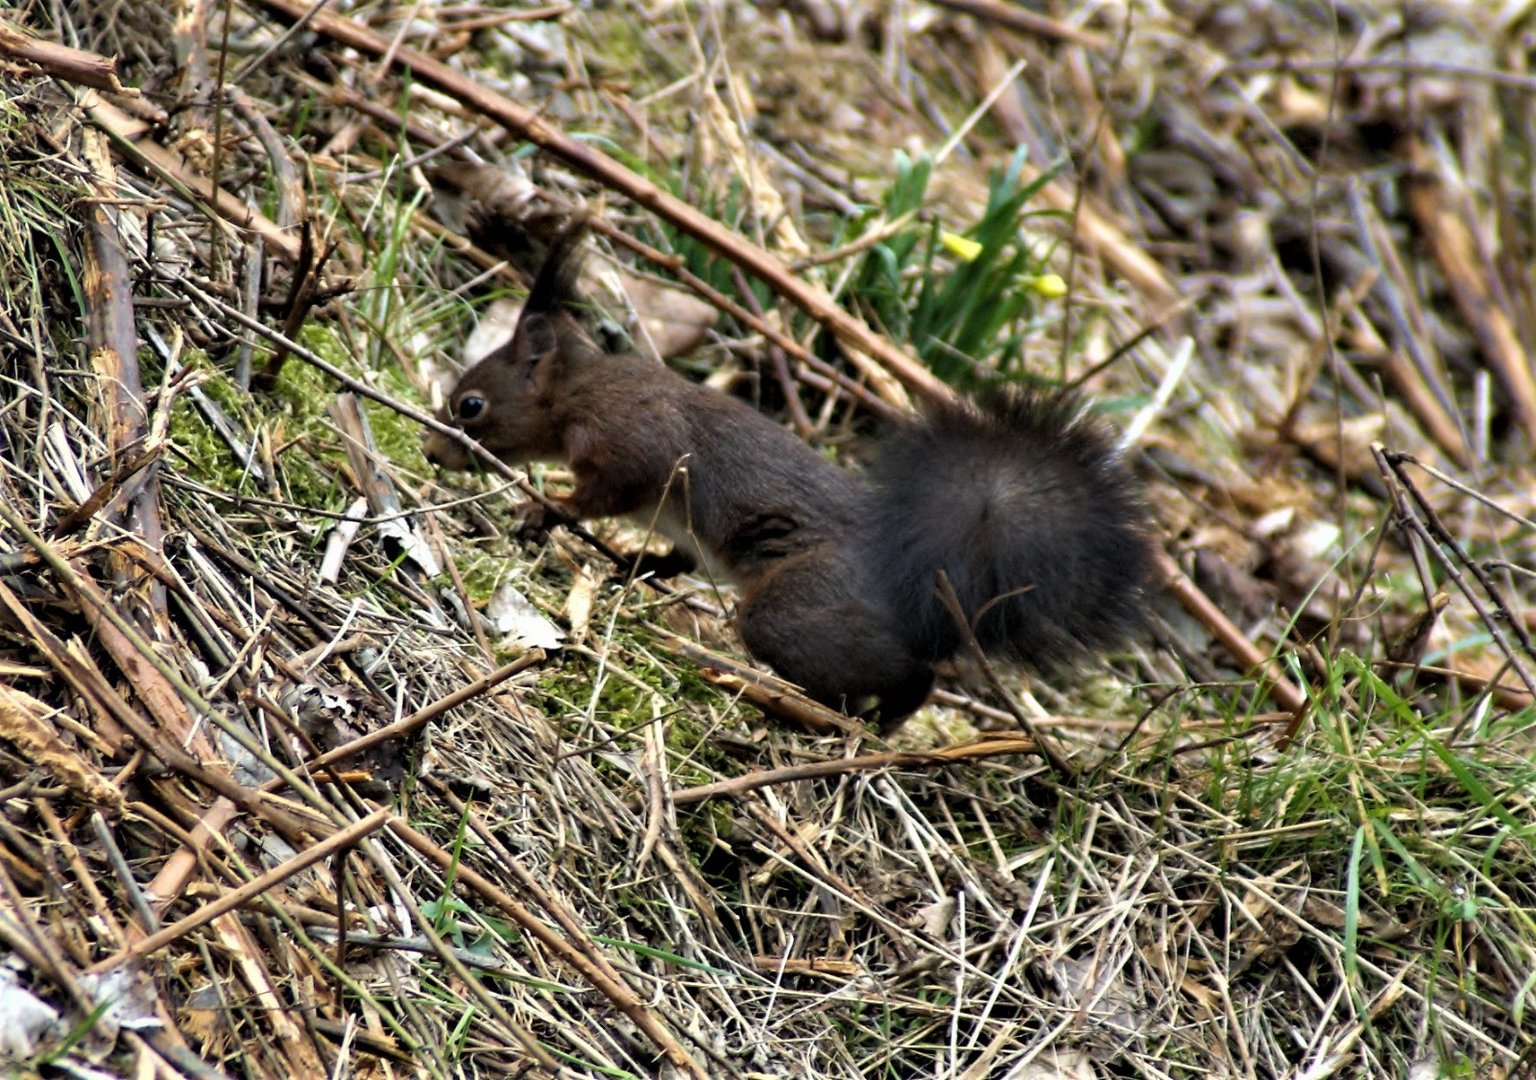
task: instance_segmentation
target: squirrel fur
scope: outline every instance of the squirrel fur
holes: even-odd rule
[[[821,702],[892,724],[920,706],[932,687],[935,663],[960,651],[966,638],[938,591],[942,569],[980,646],[1049,669],[1124,641],[1137,625],[1151,556],[1137,486],[1116,452],[1113,436],[1069,395],[1019,391],[939,407],[888,437],[862,480],[825,460],[795,436],[747,405],[633,353],[606,353],[592,342],[577,319],[576,277],[585,218],[579,218],[552,242],[511,340],[462,373],[442,417],[504,462],[567,461],[576,479],[573,493],[554,502],[571,520],[630,514],[657,525],[675,544],[656,564],[683,573],[701,561],[739,587],[737,626],[748,652]],[[444,468],[469,468],[469,450],[452,438],[433,432],[426,441],[427,457]]]

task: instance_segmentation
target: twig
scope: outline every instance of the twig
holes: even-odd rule
[[[1399,528],[1429,541],[1424,545],[1470,603],[1529,694],[1536,696],[1536,676],[1519,655],[1536,656],[1531,640],[1520,620],[1514,618],[1508,603],[1483,567],[1470,557],[1446,528],[1427,501],[1402,470],[1403,462],[1379,443],[1374,443],[1371,450],[1383,474],[1391,481]],[[1458,562],[1468,568],[1498,610],[1490,612],[1457,566]],[[1411,496],[1420,511],[1416,514],[1403,497],[1404,490]],[[1508,627],[1518,641],[1518,650],[1508,639],[1503,627]]]
[[[1394,465],[1413,465],[1453,490],[1478,502],[1495,513],[1526,529],[1536,531],[1536,521],[1517,513],[1481,492],[1456,479],[1413,454],[1400,451],[1391,451],[1391,459]]]
[[[1532,374],[1531,357],[1526,353],[1508,313],[1497,303],[1489,281],[1495,270],[1479,257],[1478,246],[1469,224],[1448,206],[1440,177],[1432,171],[1430,155],[1417,137],[1407,144],[1411,171],[1406,189],[1408,205],[1423,237],[1429,243],[1462,316],[1472,328],[1487,362],[1505,387],[1516,422],[1523,428],[1528,444],[1536,444],[1536,377]]]
[[[1078,776],[1077,768],[1059,753],[1053,743],[1042,738],[1029,718],[1013,699],[996,674],[975,636],[971,623],[946,572],[941,569],[937,575],[936,587],[939,598],[954,621],[962,641],[988,683],[1020,726],[1035,744],[1035,748],[1059,780],[1066,782]]]
[[[800,397],[800,391],[790,372],[784,350],[777,342],[770,340],[767,346],[769,361],[785,399],[785,404],[792,422],[802,438],[809,438],[815,429]],[[761,306],[738,268],[732,268],[737,288],[752,315],[761,322],[766,322]]]
[[[126,483],[149,464],[158,460],[163,452],[163,444],[139,449],[133,456],[117,463],[111,475],[97,486],[86,500],[61,515],[50,530],[50,536],[55,539],[66,537],[84,528],[107,503],[117,496]]]
[[[1277,59],[1258,59],[1228,62],[1222,65],[1219,74],[1230,72],[1271,72],[1330,75],[1379,72],[1430,76],[1455,80],[1468,79],[1536,93],[1536,76],[1485,67],[1442,63],[1411,59],[1366,58],[1336,61],[1332,60],[1308,60],[1285,56]]]
[[[769,673],[725,656],[658,626],[649,628],[679,655],[700,667],[702,677],[730,693],[737,694],[763,711],[797,724],[817,735],[840,733],[847,735],[866,733],[867,729],[860,722],[807,697],[792,684]]]
[[[584,942],[587,957],[616,984],[622,984],[622,976],[590,939],[576,914],[567,903],[544,887],[540,882],[487,825],[480,815],[468,812],[470,808],[448,786],[435,776],[425,776],[422,781],[445,801],[456,814],[466,815],[470,826],[516,880],[518,884],[537,905],[560,925],[572,942]]]
[[[543,662],[548,657],[542,649],[533,649],[522,657],[418,710],[410,715],[323,753],[311,760],[302,763],[303,768],[313,771],[336,763],[408,734],[476,697],[493,689],[510,678]],[[263,792],[275,791],[283,785],[283,778],[276,777],[261,786]]]
[[[1154,564],[1160,573],[1163,586],[1173,592],[1187,612],[1203,625],[1230,654],[1247,670],[1260,672],[1270,680],[1268,691],[1281,706],[1293,715],[1293,728],[1288,734],[1293,735],[1309,708],[1307,698],[1283,676],[1274,660],[1261,652],[1247,637],[1184,573],[1166,552],[1158,548],[1154,550]]]
[[[86,263],[84,285],[89,298],[87,332],[91,361],[105,388],[106,415],[99,418],[99,426],[107,431],[109,451],[116,464],[137,463],[150,428],[138,358],[139,344],[133,304],[132,281],[119,233],[118,216],[128,211],[108,204],[118,196],[116,175],[101,132],[86,132],[84,156],[90,170],[90,187],[94,197],[86,204]],[[109,515],[115,524],[138,536],[147,547],[161,549],[165,535],[156,461],[152,459],[131,471]],[[151,582],[141,591],[129,587],[127,567],[121,553],[114,552],[108,557],[115,583],[127,593],[125,608],[142,602],[149,622],[161,623],[166,617],[165,592],[159,582]]]
[[[126,96],[139,96],[136,88],[124,87],[117,79],[117,60],[34,37],[8,21],[0,19],[0,54],[36,66],[53,77],[79,85]]]
[[[668,270],[678,281],[706,301],[764,337],[769,343],[829,380],[838,389],[858,401],[871,412],[889,419],[905,416],[905,412],[880,397],[871,389],[813,353],[799,342],[769,321],[761,312],[750,291],[743,288],[743,294],[752,305],[750,309],[735,301],[686,269],[678,258],[669,256],[607,223],[604,219],[594,217],[591,222],[593,231]]]
[[[1106,37],[1032,11],[1016,3],[1006,3],[1001,0],[933,0],[937,5],[991,22],[1028,35],[1055,39],[1096,49],[1107,49],[1111,43]]]
[[[385,824],[393,812],[385,806],[308,848],[271,870],[230,891],[186,917],[91,966],[87,972],[98,973],[140,959],[181,938],[225,913],[233,910],[337,851],[353,846]]]
[[[698,1080],[708,1080],[708,1074],[692,1057],[663,1022],[625,982],[612,978],[604,966],[596,965],[587,953],[549,928],[546,923],[492,882],[395,816],[389,820],[390,829],[408,846],[425,857],[444,874],[451,874],[507,915],[523,930],[555,954],[571,964],[662,1051],[673,1067]]]
[[[112,137],[119,151],[168,183],[197,208],[217,222],[226,222],[260,236],[266,248],[288,263],[296,262],[299,252],[298,239],[224,189],[217,187],[207,178],[194,173],[181,156],[151,140],[141,138],[145,124],[93,93],[86,92],[80,106],[91,121]]]
[[[5,504],[0,502],[0,519],[41,555],[64,589],[69,593],[126,679],[163,729],[158,735],[127,707],[117,717],[169,764],[184,769],[196,769],[202,780],[244,807],[253,802],[251,794],[230,778],[207,768],[180,747],[179,740],[192,740],[207,758],[213,756],[205,734],[193,728],[191,716],[213,723],[254,758],[283,777],[310,805],[334,822],[334,811],[317,792],[267,751],[243,726],[212,707],[151,645],[125,617],[98,584],[73,561],[51,547]],[[17,612],[20,602],[0,582],[0,599]],[[25,618],[36,634],[49,634],[35,619]],[[111,698],[117,693],[108,688]]]
[[[731,779],[670,792],[668,798],[675,806],[689,806],[718,798],[734,798],[762,788],[810,779],[889,769],[929,769],[999,757],[1043,753],[1035,737],[1011,734],[994,734],[970,742],[924,751],[889,751],[806,763],[752,772]]]
[[[1527,690],[1490,678],[1457,668],[1385,659],[1377,662],[1381,668],[1413,672],[1429,676],[1458,685],[1476,694],[1489,693],[1502,708],[1515,711],[1527,708],[1536,703],[1536,698]]]

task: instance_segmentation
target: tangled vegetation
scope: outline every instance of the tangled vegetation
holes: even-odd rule
[[[15,1075],[235,1077],[361,1075],[640,1077],[1536,1077],[1536,476],[1536,74],[1531,3],[1209,0],[891,3],[468,5],[185,0],[177,5],[23,5],[0,15],[0,1060]],[[1075,677],[961,670],[887,743],[753,671],[730,632],[731,595],[700,581],[653,589],[609,557],[648,539],[622,521],[522,536],[516,506],[570,481],[558,468],[440,477],[419,451],[444,381],[523,290],[543,238],[579,204],[595,207],[602,331],[747,399],[854,469],[887,416],[998,379],[1081,387],[1119,430],[1149,493],[1162,560],[1145,640]]]

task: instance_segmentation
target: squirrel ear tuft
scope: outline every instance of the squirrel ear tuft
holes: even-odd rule
[[[520,360],[536,365],[556,349],[558,341],[554,320],[541,312],[527,312],[520,322],[517,333],[521,340],[522,348],[518,351]]]

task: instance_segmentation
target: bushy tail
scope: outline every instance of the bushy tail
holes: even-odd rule
[[[956,621],[937,595],[938,570],[945,571],[980,645],[1045,668],[1063,666],[1086,652],[1121,644],[1141,621],[1143,594],[1150,571],[1150,548],[1138,486],[1120,458],[1110,429],[1086,413],[1072,395],[1026,391],[1001,392],[985,404],[948,406],[886,442],[870,474],[875,518],[867,538],[880,583],[918,653],[937,659],[955,654],[963,642]]]

